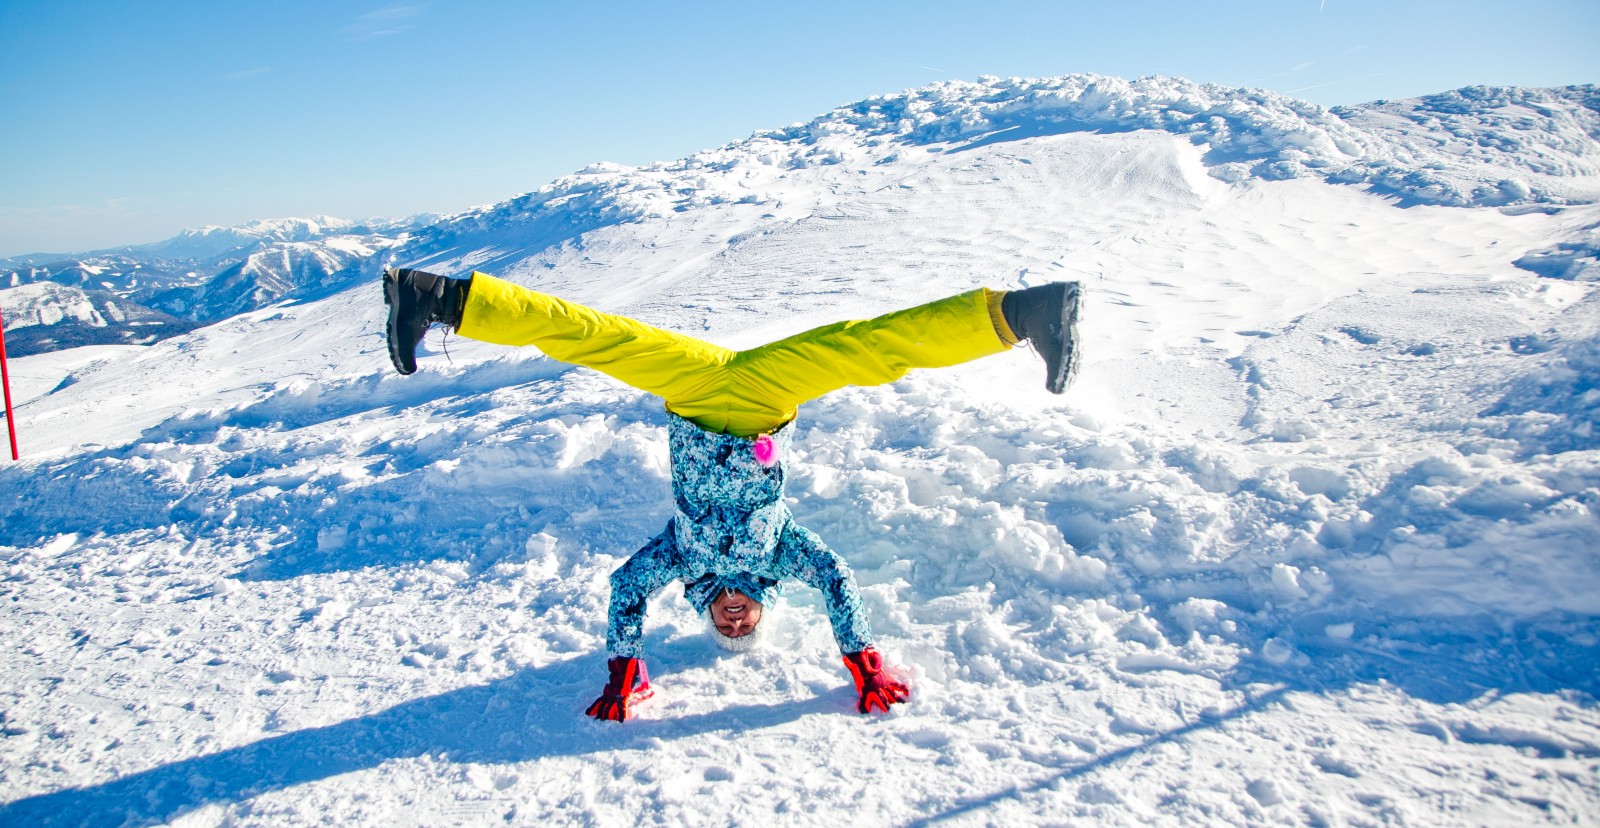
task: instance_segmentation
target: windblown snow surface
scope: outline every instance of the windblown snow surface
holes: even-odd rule
[[[890,715],[860,716],[816,594],[797,584],[768,611],[766,647],[737,656],[716,650],[675,586],[652,602],[646,645],[656,695],[622,726],[581,715],[604,681],[607,574],[664,525],[671,510],[663,414],[657,399],[538,354],[431,335],[418,375],[397,377],[387,363],[376,260],[340,289],[243,315],[159,344],[52,353],[16,360],[23,461],[1,470],[0,822],[7,825],[970,824],[1360,825],[1593,824],[1600,811],[1600,380],[1600,300],[1592,282],[1600,156],[1594,90],[1474,90],[1334,112],[1269,94],[1184,83],[1081,77],[947,84],[863,103],[668,165],[601,166],[423,231],[394,260],[461,275],[473,268],[733,347],[986,285],[1004,289],[1077,278],[1088,288],[1082,379],[1061,398],[1044,393],[1042,363],[1025,349],[880,387],[843,390],[802,408],[791,509],[855,566],[882,648],[915,689]]]

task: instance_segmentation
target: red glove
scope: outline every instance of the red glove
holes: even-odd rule
[[[909,689],[905,684],[895,680],[884,671],[884,662],[881,655],[874,649],[868,648],[859,652],[844,654],[843,659],[852,674],[860,697],[857,711],[868,714],[874,707],[886,713],[890,704],[905,702],[909,696]]]
[[[615,657],[608,660],[610,679],[601,696],[592,703],[586,711],[587,715],[600,720],[623,721],[628,718],[630,704],[650,697],[653,691],[649,684],[647,671],[641,659],[630,657]]]

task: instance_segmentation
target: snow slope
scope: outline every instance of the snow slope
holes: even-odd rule
[[[1510,130],[1478,111],[1480,159],[1443,169],[1426,159],[1428,101],[1374,105],[1371,124],[1266,94],[1165,81],[1076,78],[934,86],[650,169],[601,167],[421,232],[397,259],[455,272],[479,266],[542,289],[736,347],[965,290],[1080,278],[1090,290],[1083,377],[1065,398],[1043,393],[1039,362],[1024,349],[880,388],[844,390],[803,408],[791,508],[856,567],[883,649],[914,683],[914,701],[886,716],[859,717],[816,595],[796,586],[769,613],[771,646],[737,656],[713,648],[674,586],[655,599],[646,640],[657,696],[621,727],[579,715],[603,682],[606,575],[663,524],[671,507],[660,404],[595,373],[435,333],[418,375],[398,378],[386,364],[375,261],[350,289],[249,312],[157,345],[18,359],[29,380],[18,413],[26,462],[0,470],[4,722],[0,724],[0,824],[424,824],[663,823],[1582,824],[1599,811],[1600,544],[1600,299],[1580,273],[1557,279],[1515,263],[1584,238],[1599,223],[1592,146],[1568,139],[1584,117],[1569,90],[1505,92],[1511,106],[1539,100],[1552,114]],[[1571,167],[1530,175],[1520,160],[1528,143],[1562,147]],[[1351,174],[1409,162],[1396,135],[1417,146],[1416,179]]]

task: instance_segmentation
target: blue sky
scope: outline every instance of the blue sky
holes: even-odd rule
[[[673,159],[814,116],[864,97],[983,74],[1036,77],[1092,72],[1131,78],[1155,74],[1275,90],[1327,105],[1417,96],[1475,84],[1547,86],[1600,82],[1600,2],[1585,0],[1498,2],[1416,0],[1214,0],[1210,2],[943,2],[555,2],[487,0],[382,3],[339,0],[252,2],[0,0],[0,256],[39,251],[65,252],[160,240],[188,227],[321,213],[348,218],[454,211],[505,199],[599,160],[633,164]]]

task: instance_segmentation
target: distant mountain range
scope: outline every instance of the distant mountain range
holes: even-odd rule
[[[92,341],[137,341],[374,277],[383,262],[417,263],[454,273],[476,267],[505,272],[541,268],[560,255],[578,255],[585,234],[605,227],[649,220],[701,206],[764,210],[775,223],[817,207],[792,203],[797,194],[782,184],[786,171],[814,166],[886,164],[904,152],[950,152],[1027,137],[1080,132],[1164,131],[1205,147],[1209,172],[1220,180],[1311,178],[1364,187],[1408,205],[1544,210],[1600,201],[1600,85],[1542,89],[1474,87],[1413,99],[1330,109],[1273,93],[1158,77],[1129,80],[1093,75],[947,83],[857,102],[812,120],[674,161],[638,167],[598,164],[496,205],[455,214],[358,223],[329,217],[278,219],[229,228],[207,227],[152,244],[69,255],[32,255],[0,260],[0,289],[49,282],[74,290],[28,299],[37,312],[45,301],[63,302],[60,313],[16,314],[11,290],[0,291],[8,331],[18,353]],[[1587,228],[1576,238],[1522,264],[1563,278],[1595,278],[1600,228]],[[57,325],[98,327],[101,333],[12,334],[12,326],[44,325],[47,316]],[[80,309],[105,306],[114,295],[122,318],[172,321],[141,327]]]
[[[0,308],[4,309],[8,352],[23,355],[86,344],[147,343],[273,303],[291,295],[339,281],[338,274],[404,244],[410,232],[439,218],[426,214],[399,221],[385,220],[361,224],[326,216],[258,221],[234,228],[210,227],[186,231],[163,242],[76,254],[36,254],[0,260]],[[23,290],[50,285],[49,290]]]
[[[127,300],[107,290],[86,290],[45,281],[3,291],[6,351],[14,357],[87,345],[116,344],[147,344],[192,330],[202,323],[177,318]]]

